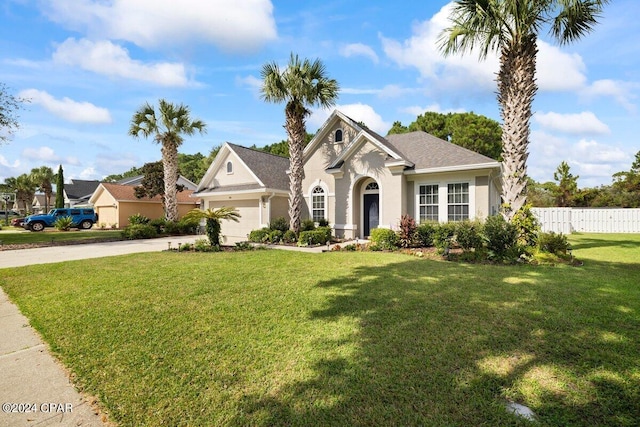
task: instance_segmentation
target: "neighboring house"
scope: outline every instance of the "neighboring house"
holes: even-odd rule
[[[108,227],[114,226],[121,228],[129,225],[129,218],[131,215],[140,214],[152,219],[160,218],[164,216],[164,206],[161,196],[156,196],[150,199],[146,197],[139,199],[135,197],[135,187],[131,185],[121,185],[113,183],[100,183],[98,187],[89,200],[99,217],[99,224],[104,224]],[[190,197],[194,191],[189,190],[185,190],[177,193],[179,218],[191,210],[200,206],[200,200]]]
[[[47,206],[49,210],[55,207],[56,193],[52,193],[49,199],[48,203],[46,203],[46,198],[45,194],[35,194],[32,204],[32,212],[37,213],[46,213]]]
[[[303,191],[306,205],[302,216],[316,220],[327,219],[338,238],[369,237],[371,229],[378,227],[397,228],[401,215],[408,214],[418,222],[435,221],[442,222],[481,218],[497,213],[500,205],[500,162],[422,132],[414,132],[383,137],[335,110],[304,150],[304,171]],[[286,173],[289,166],[288,159],[225,143],[193,194],[202,199],[204,208],[216,208],[224,205],[238,207],[242,216],[238,224],[226,221],[222,225],[222,234],[237,239],[245,239],[250,231],[267,225],[274,217],[287,216],[289,179]]]
[[[64,183],[64,203],[65,207],[72,207],[78,205],[85,205],[89,204],[89,199],[97,188],[101,181],[93,180],[85,180],[71,179],[69,183]],[[55,204],[55,196],[54,198],[54,206]]]
[[[138,175],[138,176],[126,178],[120,180],[115,183],[123,185],[137,186],[141,185],[144,175]],[[184,190],[195,190],[198,184],[196,184],[184,177],[184,176],[180,175],[177,180],[177,184],[184,186]]]

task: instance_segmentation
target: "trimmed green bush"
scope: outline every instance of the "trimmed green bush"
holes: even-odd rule
[[[416,245],[420,247],[430,247],[434,246],[434,242],[435,230],[438,224],[433,222],[424,222],[417,226],[415,234]]]
[[[130,225],[147,224],[151,221],[150,220],[149,218],[139,213],[132,215],[128,218],[129,222]]]
[[[479,221],[467,221],[458,222],[456,229],[455,242],[465,251],[469,251],[472,249],[480,249],[483,245],[483,238],[482,234],[483,226]]]
[[[270,231],[267,227],[261,229],[253,230],[250,232],[248,240],[251,242],[258,243],[265,243],[268,239]]]
[[[451,242],[455,234],[457,226],[456,222],[448,222],[446,223],[439,223],[435,224],[434,228],[433,237],[433,242],[435,247],[441,250],[450,245]]]
[[[292,230],[286,230],[284,234],[282,239],[284,243],[289,244],[295,243],[297,241],[295,232]]]
[[[318,227],[328,227],[329,225],[329,221],[326,219],[323,218],[318,220]]]
[[[201,239],[196,239],[194,244],[193,247],[195,251],[200,252],[207,252],[211,251],[211,246],[208,239],[200,238]]]
[[[277,244],[281,242],[284,234],[281,230],[275,229],[277,230],[273,230],[268,234],[268,238],[270,243]]]
[[[506,221],[501,214],[487,218],[484,227],[484,235],[487,248],[489,252],[489,256],[498,260],[514,260],[518,258],[519,254],[517,250],[518,230],[516,226]]]
[[[160,218],[154,219],[149,222],[149,224],[155,227],[158,234],[164,234],[165,230],[166,219],[162,217],[163,218]]]
[[[124,228],[121,233],[122,237],[129,240],[151,238],[157,237],[157,233],[155,227],[151,225],[147,224],[133,224],[135,225],[130,225]]]
[[[315,229],[316,228],[315,225],[314,221],[311,219],[305,219],[301,221],[300,231],[302,232],[307,231],[311,231]]]
[[[276,217],[269,225],[269,229],[272,230],[278,230],[284,233],[288,230],[289,230],[289,221],[284,217]]]
[[[327,227],[318,227],[317,229],[308,231],[304,231],[300,233],[298,240],[298,246],[319,245],[323,245],[330,241],[331,237],[331,228]]]
[[[389,229],[381,228],[376,228],[371,230],[370,237],[370,241],[375,245],[385,250],[395,250],[398,246],[398,236],[395,231]]]
[[[179,234],[184,235],[188,235],[197,234],[200,223],[201,221],[187,218],[183,218],[178,221],[177,226]]]
[[[569,244],[566,236],[561,233],[557,234],[553,232],[547,233],[540,233],[538,236],[538,240],[537,244],[540,251],[550,253],[556,255],[566,255],[570,245]]]

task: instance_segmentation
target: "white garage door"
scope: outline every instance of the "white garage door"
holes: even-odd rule
[[[224,220],[221,225],[222,235],[226,238],[225,243],[233,243],[239,241],[246,241],[248,235],[252,230],[260,228],[259,205],[259,199],[253,200],[241,200],[219,201],[213,201],[209,202],[209,208],[214,210],[223,206],[232,207],[236,208],[240,215],[239,222]]]

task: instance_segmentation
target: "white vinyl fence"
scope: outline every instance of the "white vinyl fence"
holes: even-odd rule
[[[640,209],[598,208],[532,208],[532,211],[536,216],[540,222],[542,231],[547,232],[552,231],[558,233],[569,234],[573,232],[602,233],[640,233]]]

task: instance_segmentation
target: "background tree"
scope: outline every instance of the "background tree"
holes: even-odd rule
[[[209,164],[206,164],[207,157],[199,152],[194,154],[187,154],[179,153],[178,156],[179,174],[183,176],[187,179],[197,184],[202,179],[208,168]]]
[[[561,45],[577,40],[595,26],[606,0],[456,0],[450,20],[453,24],[442,33],[441,49],[445,55],[470,52],[478,48],[480,59],[485,59],[490,51],[500,51],[500,66],[497,77],[498,89],[498,99],[503,125],[502,141],[503,175],[502,183],[505,208],[504,215],[509,220],[526,202],[526,173],[532,104],[537,88],[535,80],[538,35],[544,25],[550,24],[550,33]]]
[[[528,202],[533,207],[551,207],[555,206],[555,197],[557,185],[552,182],[539,183],[527,176],[527,192]]]
[[[37,189],[42,192],[45,196],[45,212],[49,212],[49,203],[52,196],[53,190],[53,182],[55,179],[55,175],[52,169],[46,166],[41,167],[32,169],[31,174],[32,181],[37,185]]]
[[[502,145],[502,130],[498,122],[482,115],[478,115],[472,112],[466,113],[449,113],[445,114],[434,112],[425,112],[417,117],[407,128],[399,122],[394,123],[388,134],[423,131],[442,139],[497,160],[501,159]]]
[[[206,210],[194,209],[187,213],[183,219],[187,221],[198,221],[205,219],[206,234],[212,247],[219,248],[221,243],[220,241],[221,231],[221,221],[228,220],[239,222],[240,215],[235,207],[222,207],[215,210],[208,209]]]
[[[135,187],[135,194],[136,198],[152,198],[159,194],[164,202],[164,194],[165,188],[164,175],[165,177],[162,161],[154,162],[146,163],[141,169],[143,176],[140,185]],[[176,170],[176,193],[184,190],[184,186],[177,183],[179,176]]]
[[[0,83],[0,145],[11,138],[14,133],[19,127],[18,117],[17,113],[22,106],[22,103],[26,101],[16,97],[10,93],[7,87],[4,83]]]
[[[558,182],[555,197],[556,195],[556,205],[560,207],[569,207],[574,205],[573,200],[576,195],[578,190],[577,183],[579,176],[573,176],[570,172],[570,166],[563,160],[554,173],[554,180]]]
[[[64,208],[64,178],[63,169],[61,165],[59,165],[58,171],[56,175],[56,193],[55,208]]]
[[[273,144],[262,146],[264,147],[257,147],[254,145],[250,147],[258,150],[277,155],[284,157],[289,157],[289,145],[288,140],[280,140],[282,141]],[[303,150],[313,138],[316,134],[307,133],[304,142]]]
[[[317,106],[328,108],[334,105],[338,96],[339,86],[336,80],[328,78],[323,63],[318,59],[312,62],[307,59],[300,60],[298,56],[292,53],[287,68],[282,71],[276,62],[265,64],[260,72],[263,82],[261,89],[262,99],[267,102],[278,103],[286,103],[285,110],[285,129],[287,133],[290,159],[290,181],[289,204],[290,227],[294,232],[299,233],[302,206],[303,202],[302,185],[304,178],[303,160],[302,155],[306,133],[305,119],[310,113],[309,106]]]
[[[640,207],[640,150],[635,154],[635,159],[629,171],[618,172],[613,175],[613,187],[616,192],[620,194],[621,206],[626,207]]]
[[[127,171],[120,174],[112,174],[107,176],[102,180],[105,182],[114,183],[123,179],[127,178],[131,178],[139,176],[143,174],[141,168],[135,166]]]
[[[202,134],[206,132],[206,125],[202,120],[191,120],[189,108],[183,104],[175,105],[160,98],[157,113],[155,108],[148,103],[144,104],[132,117],[129,134],[134,137],[142,136],[146,138],[153,135],[155,142],[161,145],[162,160],[164,172],[164,181],[165,187],[164,192],[165,216],[168,221],[178,221],[177,192],[176,187],[178,172],[178,148],[183,142],[183,135],[192,135],[198,132]]]
[[[27,214],[32,211],[32,204],[35,194],[37,186],[33,181],[32,177],[28,174],[22,174],[17,177],[12,177],[5,179],[5,184],[9,191],[15,193],[16,202],[19,210],[23,213]]]

